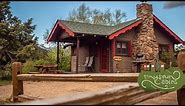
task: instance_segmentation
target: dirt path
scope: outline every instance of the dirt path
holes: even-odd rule
[[[65,95],[72,94],[79,92],[81,92],[92,91],[92,92],[106,88],[111,88],[109,87],[120,85],[127,84],[129,83],[123,82],[52,82],[46,81],[48,82],[43,81],[37,82],[25,81],[24,84],[24,94],[27,95],[35,97],[43,98],[59,96]],[[162,96],[147,100],[137,104],[138,105],[151,105],[149,104],[158,105],[177,105],[176,94],[176,92],[172,92]],[[0,101],[5,101],[5,99],[10,97],[12,92],[12,85],[8,85],[4,86],[0,86]]]
[[[175,92],[171,92],[161,96],[155,98],[149,99],[145,101],[135,104],[138,105],[178,105],[177,101],[176,90]]]
[[[66,95],[73,93],[71,94],[78,92],[95,91],[105,88],[109,88],[113,86],[125,84],[128,84],[125,82],[51,82],[47,81],[47,82],[44,81],[36,82],[27,81],[22,83],[24,83],[24,94],[27,95],[35,97],[44,98],[48,97],[52,97]],[[0,86],[0,101],[2,101],[9,97],[11,97],[10,96],[12,92],[12,85],[7,85],[5,86]]]
[[[5,99],[10,97],[11,95],[12,86],[10,85],[6,85],[4,86],[0,86],[0,101],[5,101]]]

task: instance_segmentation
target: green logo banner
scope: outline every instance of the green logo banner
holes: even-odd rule
[[[164,92],[168,92],[175,91],[181,88],[185,85],[185,76],[182,71],[178,68],[171,68],[164,70],[160,70],[156,72],[150,71],[142,71],[139,75],[138,79],[138,83],[140,87],[147,91],[159,91],[159,90]]]

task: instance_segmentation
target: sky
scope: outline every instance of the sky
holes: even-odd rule
[[[65,20],[68,16],[69,12],[70,12],[74,9],[78,8],[82,3],[84,3],[92,9],[98,9],[102,11],[109,8],[113,11],[116,9],[120,9],[126,13],[127,19],[128,20],[130,20],[136,18],[136,5],[140,3],[140,1],[89,1],[39,1],[11,1],[10,5],[12,13],[16,16],[20,18],[24,23],[28,18],[33,18],[33,24],[36,25],[35,36],[39,37],[38,41],[40,45],[41,44],[44,44],[43,35],[46,31],[48,28],[50,32],[51,30],[58,18],[59,19]],[[182,39],[185,40],[185,2],[178,2],[174,3],[163,1],[149,1],[148,3],[152,4],[153,8],[153,13],[166,25]]]

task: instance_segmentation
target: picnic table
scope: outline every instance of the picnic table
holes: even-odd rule
[[[50,64],[46,65],[37,65],[33,66],[36,67],[39,71],[41,73],[49,73],[49,71],[52,71],[57,70],[58,65],[56,64]]]

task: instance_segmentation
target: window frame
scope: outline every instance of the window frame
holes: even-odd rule
[[[128,45],[129,41],[121,41],[117,40],[119,41],[115,41],[115,54],[119,56],[129,56],[129,46]],[[122,52],[124,49],[123,47],[122,49],[122,44],[125,43],[126,44],[126,48],[127,52],[128,53],[124,54]],[[118,53],[117,50],[118,49],[117,46],[118,43],[121,43],[121,49],[121,53]]]
[[[158,44],[159,48],[159,59],[161,59],[160,55],[161,57],[161,53],[162,54],[166,52],[169,52],[169,44]],[[166,46],[166,49],[165,47],[166,51],[161,50],[161,46],[164,46],[162,47]]]

